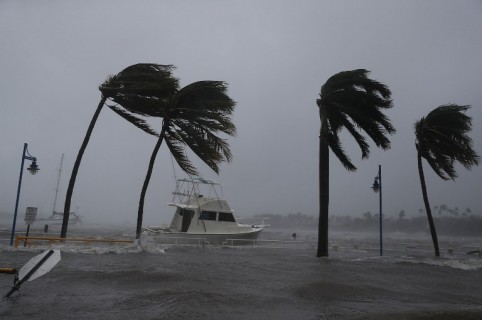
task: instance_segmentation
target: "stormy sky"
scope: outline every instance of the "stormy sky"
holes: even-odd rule
[[[319,1],[248,0],[244,1],[208,0],[144,1],[43,1],[1,0],[0,5],[0,147],[0,213],[11,213],[14,209],[23,143],[27,141],[30,154],[37,157],[41,170],[36,176],[24,175],[19,212],[22,221],[26,206],[39,206],[39,216],[50,214],[61,155],[65,154],[58,211],[62,208],[68,179],[78,150],[100,98],[98,87],[108,76],[136,63],[174,64],[182,86],[201,80],[223,80],[229,84],[229,94],[237,103],[233,119],[238,131],[237,137],[228,139],[233,153],[233,162],[221,165],[219,177],[195,157],[190,156],[202,176],[222,182],[225,196],[239,217],[267,213],[316,215],[318,211],[318,136],[320,125],[316,101],[322,84],[336,72],[361,68],[371,70],[370,77],[387,85],[392,90],[394,107],[387,112],[397,130],[392,139],[392,148],[384,152],[372,145],[369,159],[362,161],[360,151],[351,137],[342,135],[343,145],[359,170],[353,173],[346,171],[335,157],[331,156],[330,213],[341,215],[359,215],[367,211],[378,214],[378,196],[370,189],[380,164],[382,168],[384,214],[395,217],[401,210],[415,217],[423,207],[414,142],[413,124],[437,106],[450,103],[473,106],[467,113],[473,118],[474,149],[482,155],[482,1]],[[71,206],[88,222],[130,223],[135,226],[139,194],[155,140],[107,109],[103,108],[82,161]],[[424,163],[431,206],[443,204],[482,214],[482,172],[480,166],[468,171],[457,164],[458,179],[444,182]],[[181,170],[173,165],[167,149],[164,145],[160,150],[146,199],[145,225],[169,222],[172,212],[165,204],[170,201],[175,177],[183,177]],[[150,123],[159,131],[161,120],[153,119]]]

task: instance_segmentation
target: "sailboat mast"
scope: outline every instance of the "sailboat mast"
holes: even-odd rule
[[[55,215],[56,212],[55,211],[57,201],[58,193],[60,192],[59,187],[61,174],[63,162],[64,156],[64,154],[62,154],[61,159],[60,166],[58,170],[58,176],[57,183],[55,191],[55,195],[54,199],[53,210],[52,214]]]

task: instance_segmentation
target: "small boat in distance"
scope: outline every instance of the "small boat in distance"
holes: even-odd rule
[[[54,210],[52,213],[52,215],[46,218],[41,218],[37,219],[38,222],[49,225],[49,224],[54,225],[61,225],[63,222],[63,212],[59,212]],[[69,225],[71,225],[82,224],[82,220],[78,214],[74,212],[70,212],[69,215]]]
[[[173,202],[168,204],[176,208],[174,215],[169,226],[165,227],[152,226],[148,227],[143,227],[143,229],[149,237],[155,237],[157,242],[180,243],[191,243],[196,242],[204,244],[251,244],[257,240],[260,234],[266,226],[264,225],[255,225],[241,224],[237,223],[232,211],[226,200],[220,198],[221,191],[221,186],[217,182],[194,176],[189,178],[178,179],[176,182],[176,187],[173,193]]]
[[[58,195],[60,191],[59,187],[60,183],[60,179],[61,175],[64,156],[62,153],[60,164],[58,171],[57,182],[56,186],[53,206],[52,213],[49,217],[45,218],[40,218],[36,220],[40,222],[46,224],[61,225],[63,221],[63,213],[55,210],[57,202]],[[79,215],[74,212],[69,212],[69,225],[82,224],[82,221]]]

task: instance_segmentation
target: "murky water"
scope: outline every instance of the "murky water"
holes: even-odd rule
[[[406,240],[387,241],[387,249],[399,247],[399,251],[387,251],[387,256],[379,257],[376,248],[368,250],[369,242],[342,239],[334,242],[330,258],[315,259],[314,241],[311,237],[300,234],[296,241],[265,242],[256,247],[234,247],[170,246],[145,243],[142,250],[132,245],[67,244],[62,247],[62,260],[50,273],[34,281],[23,283],[19,293],[0,301],[0,319],[317,319],[482,319],[482,260],[479,256],[460,253],[436,259],[422,252],[417,252],[414,244],[407,250]],[[14,249],[0,245],[0,266],[22,267],[31,257],[48,247]],[[0,294],[5,295],[13,283],[13,275],[0,274]],[[267,232],[265,239],[282,236],[275,232]],[[409,254],[409,249],[417,254]],[[471,245],[481,244],[476,241]]]

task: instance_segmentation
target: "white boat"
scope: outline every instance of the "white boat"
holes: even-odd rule
[[[62,155],[58,171],[57,182],[56,186],[53,206],[52,213],[49,217],[45,218],[40,218],[36,220],[39,222],[45,224],[57,225],[61,225],[63,221],[63,213],[55,210],[57,202],[58,195],[60,191],[59,187],[60,183],[60,180],[64,155],[63,153]],[[78,214],[74,212],[69,212],[69,225],[82,224],[82,220]]]
[[[176,180],[176,188],[173,194],[173,202],[168,204],[176,208],[171,222],[168,227],[144,227],[145,234],[150,237],[155,237],[158,242],[181,243],[224,244],[251,244],[257,240],[260,234],[266,226],[264,225],[253,225],[237,223],[232,211],[226,200],[220,198],[221,186],[216,182],[198,177],[191,177]]]
[[[58,212],[54,210],[52,213],[52,215],[46,218],[41,218],[37,219],[37,222],[44,224],[51,225],[61,225],[63,222],[63,212]],[[70,212],[69,215],[69,226],[78,224],[82,224],[82,220],[80,216],[74,212]]]

